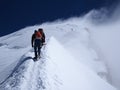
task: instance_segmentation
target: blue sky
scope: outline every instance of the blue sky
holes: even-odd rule
[[[0,36],[2,36],[8,34],[25,27],[28,26],[38,24],[40,24],[47,21],[52,21],[60,18],[65,19],[74,16],[80,16],[82,14],[86,13],[91,10],[94,9],[98,9],[102,7],[108,7],[110,6],[115,2],[119,0],[0,0],[0,31]]]

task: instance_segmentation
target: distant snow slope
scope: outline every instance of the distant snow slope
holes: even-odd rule
[[[91,34],[92,38],[96,44],[97,48],[96,51],[100,53],[98,54],[102,57],[100,58],[105,61],[109,72],[109,76],[111,80],[111,84],[112,84],[120,89],[120,70],[119,72],[120,64],[120,25],[119,27],[120,22],[115,22],[117,23],[112,23],[112,26],[111,24],[100,26],[95,27],[97,26],[95,26],[91,28],[92,36]],[[97,27],[97,31],[96,29]]]
[[[91,37],[90,26],[86,27],[85,23],[87,22],[81,20],[81,21],[74,19],[76,20],[70,20],[62,22],[48,23],[36,26],[28,27],[16,32],[0,38],[0,87],[3,88],[10,90],[11,88],[14,90],[18,89],[19,90],[25,90],[29,89],[34,90],[39,88],[41,90],[40,88],[48,90],[54,90],[58,89],[63,90],[67,90],[67,89],[71,90],[75,89],[78,90],[82,89],[83,90],[116,90],[112,86],[108,84],[109,79],[108,77],[109,75],[108,70],[104,61],[100,57],[98,52],[95,48],[94,44]],[[31,37],[35,29],[41,28],[40,27],[44,28],[46,36],[46,40],[47,46],[43,46],[43,54],[45,61],[43,65],[41,61],[36,63],[33,62],[30,57],[32,56],[33,58],[33,51],[31,47]],[[53,38],[50,37],[55,37],[58,41],[57,41]],[[44,73],[41,76],[40,72]],[[40,80],[41,81],[36,81],[36,79]],[[32,86],[28,87],[28,84]],[[43,85],[40,83],[44,82]],[[58,43],[60,41],[61,45]],[[30,80],[32,77],[32,81]],[[42,81],[41,79],[37,78],[42,78]]]

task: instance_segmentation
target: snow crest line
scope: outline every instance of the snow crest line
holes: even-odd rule
[[[4,90],[41,90],[45,89],[44,76],[45,78],[45,71],[44,67],[45,63],[44,59],[41,58],[40,60],[35,62],[33,61],[32,57],[27,57],[23,59],[22,59],[15,68],[9,77],[4,81],[1,89]]]

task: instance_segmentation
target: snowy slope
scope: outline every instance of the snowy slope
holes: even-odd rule
[[[109,79],[108,78],[108,71],[105,64],[101,59],[98,52],[94,49],[93,43],[91,39],[91,33],[89,28],[89,24],[87,28],[85,24],[87,22],[83,21],[80,19],[81,21],[75,19],[71,19],[63,22],[47,23],[40,25],[25,28],[21,30],[6,36],[0,38],[0,82],[1,82],[0,86],[1,90],[3,89],[8,90],[35,90],[35,89],[39,90],[43,89],[50,90],[58,90],[56,89],[65,90],[81,90],[79,89],[86,90],[117,90],[109,84],[108,83]],[[47,46],[42,47],[42,54],[43,58],[39,61],[37,62],[33,62],[31,58],[34,55],[31,46],[31,36],[35,29],[37,29],[40,27],[44,28],[47,38],[46,37]],[[54,36],[57,40],[53,38],[50,37]],[[60,43],[57,42],[59,41]]]
[[[53,38],[52,37],[50,41],[47,46],[46,51],[48,55],[47,62],[45,63],[49,63],[47,65],[47,72],[50,85],[52,85],[51,90],[82,90],[80,89],[85,90],[115,90],[115,88],[114,88],[94,73],[96,72],[94,72],[87,67],[82,64],[73,57],[72,56],[68,51],[66,51],[64,47],[58,42]],[[55,53],[58,48],[58,53]]]
[[[14,70],[11,74],[4,82],[2,85],[0,90],[38,90],[45,89],[45,87],[43,81],[44,78],[43,77],[45,76],[44,65],[45,60],[43,59],[39,60],[41,61],[35,62],[34,62],[32,58],[33,56],[33,52],[29,51],[28,53],[23,56],[22,57],[20,61],[17,66],[16,66]]]
[[[106,82],[99,77],[91,70],[83,65],[79,62],[74,59],[65,49],[65,48],[60,45],[54,38],[51,38],[48,43],[45,50],[43,50],[44,53],[40,61],[35,62],[30,58],[33,57],[33,52],[30,51],[22,57],[20,63],[19,62],[13,73],[9,77],[3,84],[1,88],[1,90],[44,90],[58,90],[56,89],[63,90],[74,90],[72,89],[78,90],[82,89],[83,90],[105,90],[107,89],[112,90],[116,90]],[[58,49],[59,47],[59,50],[57,54],[56,51]]]

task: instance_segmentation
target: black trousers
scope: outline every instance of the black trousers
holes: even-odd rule
[[[40,57],[42,43],[40,39],[36,39],[35,42],[34,47],[35,57],[37,58],[39,55]]]

